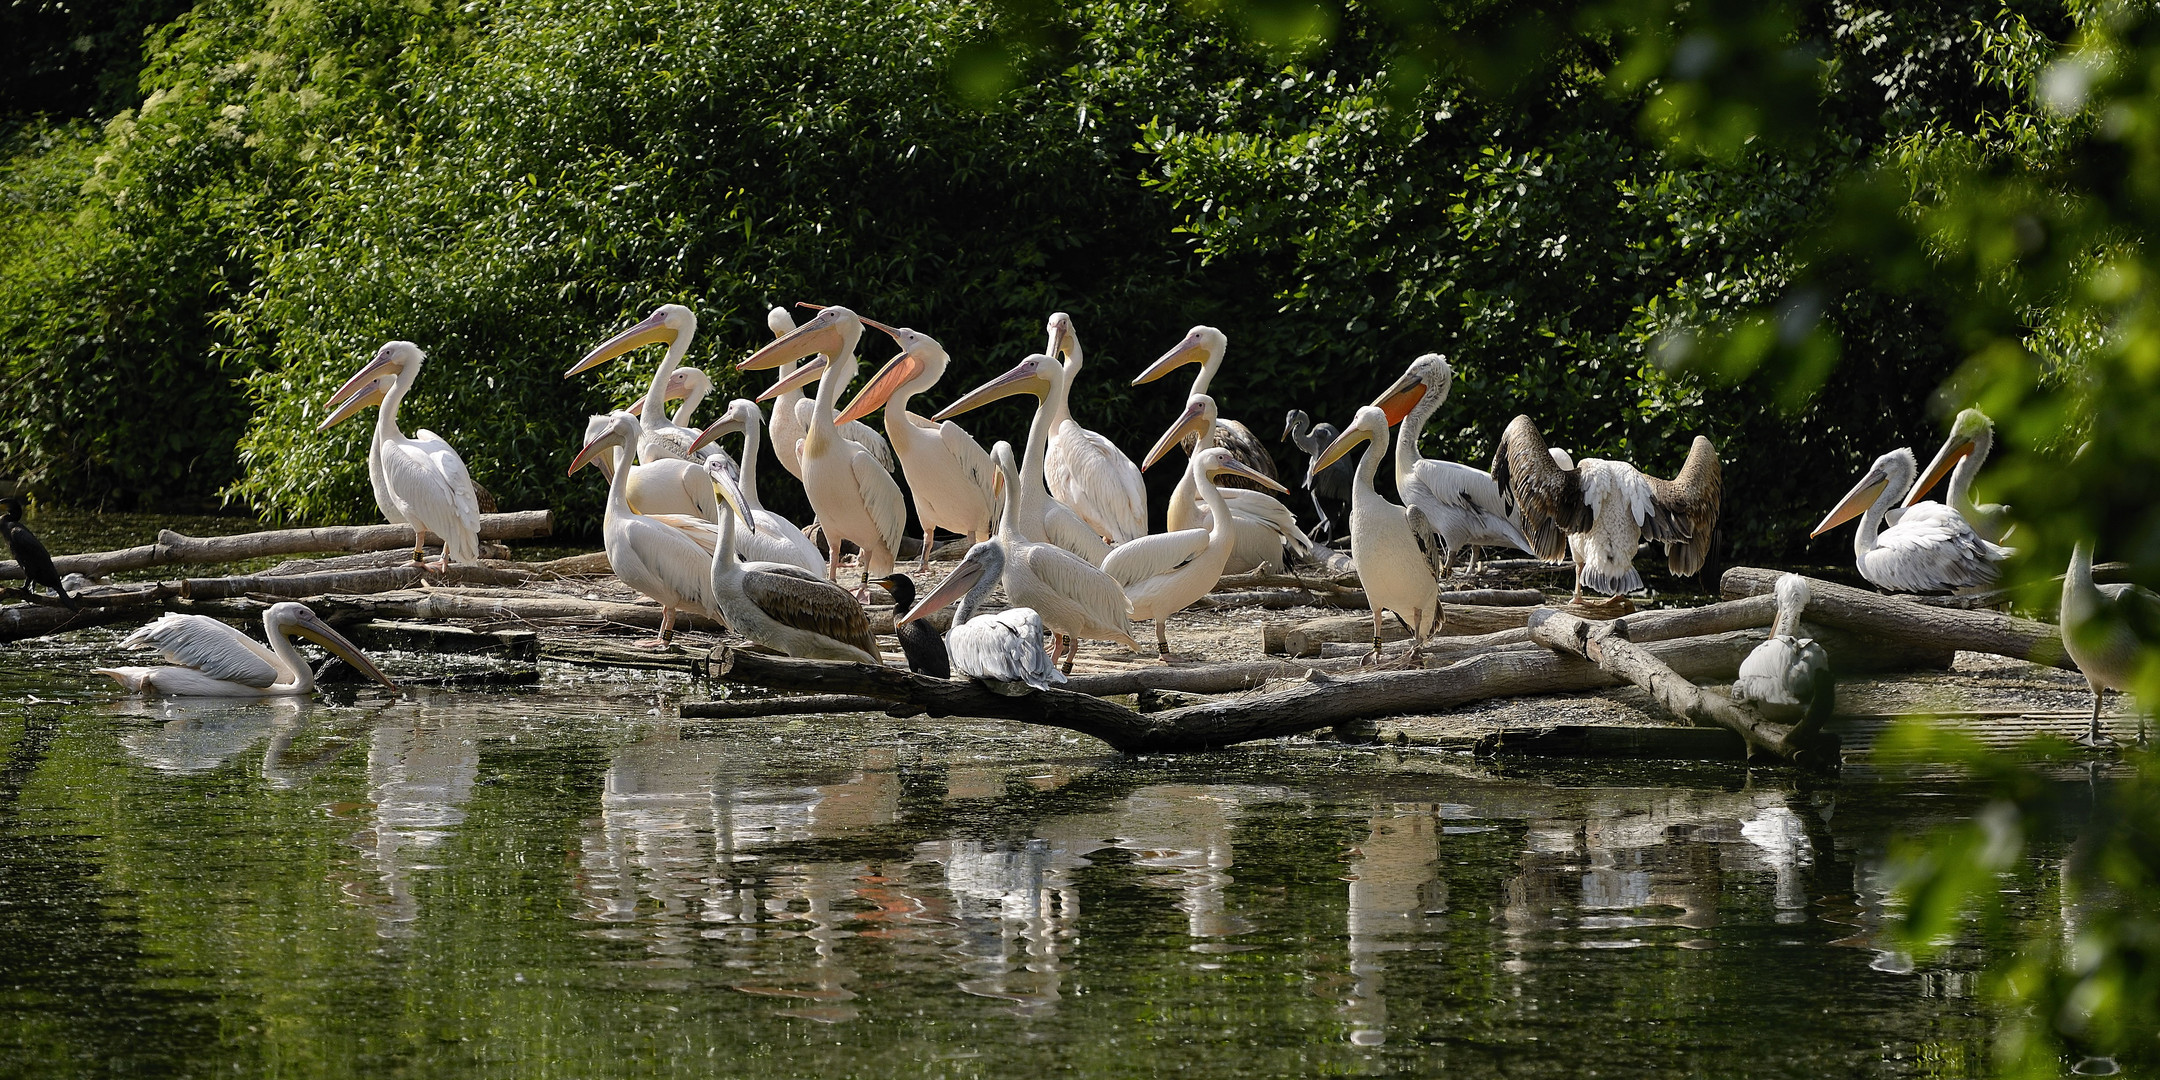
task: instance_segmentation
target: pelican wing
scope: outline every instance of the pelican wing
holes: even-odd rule
[[[1050,493],[1073,509],[1095,532],[1118,545],[1146,534],[1147,511],[1146,492],[1138,467],[1111,440],[1068,419],[1054,432],[1048,444],[1045,462],[1045,477]]]
[[[1644,530],[1647,536],[1665,543],[1669,570],[1676,575],[1693,575],[1701,570],[1712,546],[1720,508],[1722,482],[1721,463],[1709,439],[1697,435],[1679,474],[1670,481],[1648,476],[1653,508]]]
[[[881,465],[875,454],[865,448],[858,448],[849,454],[848,460],[857,487],[861,492],[864,506],[888,549],[897,552],[904,536],[907,517],[906,501],[888,466]]]
[[[1143,536],[1120,544],[1110,550],[1102,564],[1102,570],[1128,590],[1147,580],[1176,571],[1198,558],[1209,548],[1210,532],[1206,529],[1188,529],[1175,532]]]
[[[1411,506],[1403,511],[1411,533],[1433,577],[1437,580],[1446,573],[1450,550],[1448,544],[1421,507]]]
[[[1220,491],[1234,519],[1263,524],[1281,537],[1283,543],[1301,558],[1309,553],[1314,545],[1308,535],[1296,524],[1295,515],[1275,497],[1263,491],[1239,489],[1221,489]]]
[[[712,482],[704,469],[686,460],[670,458],[632,467],[626,494],[633,512],[651,515],[685,515],[709,523],[717,517],[717,504],[713,494]]]
[[[860,603],[843,588],[820,578],[799,573],[779,572],[769,567],[745,571],[742,580],[743,593],[760,609],[778,623],[860,648],[872,657],[880,654],[867,614]]]
[[[1589,531],[1594,517],[1581,487],[1578,470],[1560,468],[1533,421],[1520,415],[1509,424],[1495,450],[1491,470],[1497,486],[1506,493],[1538,558],[1555,559],[1567,557],[1566,534]]]
[[[267,689],[286,673],[276,655],[235,628],[205,615],[169,613],[130,634],[122,643],[123,647],[149,646],[158,649],[168,662],[193,669],[212,678]]]
[[[1999,562],[2012,552],[1981,539],[1955,510],[1931,501],[1909,506],[1897,525],[1878,533],[1875,546],[1862,557],[1860,569],[1869,582],[1896,592],[1931,592],[1980,587],[1992,584],[1999,573]]]
[[[1019,545],[1007,555],[1009,564],[1018,564],[1050,590],[1078,608],[1083,618],[1124,635],[1120,642],[1130,644],[1130,602],[1117,580],[1079,556],[1051,544],[1028,543]],[[1076,628],[1067,627],[1067,632],[1074,632]]]
[[[938,425],[937,429],[940,442],[959,470],[980,493],[985,503],[995,507],[998,502],[993,486],[995,466],[989,454],[972,435],[953,421],[948,420]]]
[[[953,628],[946,637],[947,650],[954,669],[964,675],[994,683],[1022,683],[1040,691],[1067,680],[1056,668],[1042,644],[1044,625],[1039,614],[1031,608],[1019,607],[988,615],[979,616]]]
[[[1535,554],[1531,544],[1508,512],[1507,502],[1493,474],[1460,463],[1433,459],[1419,460],[1401,493],[1406,505],[1421,507],[1441,536],[1454,548],[1470,545],[1508,544],[1524,552]]]
[[[447,442],[424,428],[416,438],[384,445],[381,457],[386,483],[407,520],[439,535],[447,545],[471,543],[470,551],[451,551],[452,557],[463,561],[476,561],[480,515],[476,491],[463,460]]]
[[[712,521],[683,514],[647,514],[642,516],[663,524],[681,533],[697,544],[709,559],[718,546],[718,528]]]
[[[650,516],[636,515],[621,524],[621,542],[608,548],[612,566],[619,580],[661,604],[672,606],[678,602],[719,617],[710,597],[712,548],[704,541],[715,526],[674,515]]]
[[[1070,507],[1057,498],[1049,498],[1045,500],[1044,539],[1062,549],[1072,553],[1092,566],[1100,566],[1110,550],[1109,543]]]

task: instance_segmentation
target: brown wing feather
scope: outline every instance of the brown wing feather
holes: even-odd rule
[[[744,593],[760,608],[776,621],[788,626],[822,635],[862,649],[873,657],[880,654],[867,614],[859,602],[843,588],[821,579],[810,579],[762,571],[749,571],[743,578]]]
[[[1561,469],[1553,460],[1548,445],[1530,417],[1519,415],[1509,424],[1495,450],[1491,471],[1511,507],[1519,516],[1526,536],[1541,559],[1567,558],[1566,533],[1587,531],[1592,525],[1592,510],[1583,498],[1576,471]]]
[[[1700,572],[1712,546],[1721,503],[1722,481],[1721,465],[1715,449],[1707,437],[1696,436],[1680,472],[1670,481],[1648,476],[1655,510],[1645,530],[1649,538],[1665,542],[1670,572],[1685,577]]]
[[[1239,462],[1277,481],[1281,479],[1270,452],[1246,426],[1235,420],[1216,419],[1213,431],[1215,444],[1229,450]],[[1253,490],[1268,490],[1258,483],[1233,474],[1227,474],[1214,479],[1219,488],[1239,488]],[[1180,445],[1189,458],[1195,451],[1197,435],[1186,436]]]

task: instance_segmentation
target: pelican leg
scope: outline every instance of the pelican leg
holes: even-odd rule
[[[1166,638],[1166,617],[1160,617],[1154,620],[1158,647],[1158,659],[1167,664],[1170,658]]]
[[[1061,669],[1062,673],[1069,675],[1077,653],[1078,638],[1074,636],[1063,636],[1065,651]]]
[[[636,647],[645,648],[665,648],[670,645],[676,608],[669,606],[663,606],[663,615],[658,637],[638,642]]]
[[[828,535],[826,538],[829,552],[828,561],[828,580],[838,584],[838,575],[842,559],[841,542],[835,538]]]
[[[2100,725],[2100,717],[2104,690],[2099,684],[2088,681],[2093,693],[2093,702],[2088,731],[2084,738],[2078,740],[2082,745],[2098,748],[2115,746],[2115,741],[2103,734]]]
[[[1382,640],[1383,610],[1376,607],[1372,612],[1373,618],[1373,633],[1371,650],[1361,663],[1369,664],[1378,660],[1382,650]]]

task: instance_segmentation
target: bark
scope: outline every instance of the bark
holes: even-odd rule
[[[1810,578],[1811,600],[1805,617],[1812,622],[1842,627],[1870,637],[1891,641],[1925,640],[1942,649],[1985,652],[2073,670],[2075,666],[2063,649],[2059,630],[2051,624],[1990,612],[1941,608]],[[1772,593],[1780,572],[1750,567],[1733,567],[1723,574],[1720,593],[1729,598]]]
[[[331,551],[362,552],[412,547],[414,531],[404,524],[273,530],[222,537],[197,538],[162,530],[156,543],[115,551],[54,557],[55,568],[63,575],[77,573],[96,579],[118,572],[172,564],[214,564],[281,555]],[[553,512],[540,510],[482,516],[480,536],[483,540],[522,539],[550,535]],[[24,577],[16,562],[0,562],[0,581]]]
[[[221,599],[244,596],[266,596],[287,599],[309,598],[334,594],[373,594],[408,589],[425,584],[499,586],[513,586],[531,579],[526,571],[454,564],[445,572],[423,571],[417,564],[407,563],[395,567],[307,574],[270,574],[186,579],[175,583],[180,596],[195,599]]]
[[[894,703],[883,699],[853,695],[821,695],[732,699],[683,703],[679,713],[683,719],[743,719],[782,716],[872,712],[884,712],[895,707]]]
[[[1608,725],[1563,725],[1539,729],[1512,729],[1486,735],[1476,739],[1471,750],[1479,756],[1510,755],[1617,758],[1648,758],[1672,760],[1745,760],[1749,744],[1735,733],[1721,728],[1628,726]]]

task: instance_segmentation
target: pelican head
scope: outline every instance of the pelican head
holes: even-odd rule
[[[896,623],[904,623],[928,616],[964,596],[986,577],[994,578],[1002,575],[1005,559],[1002,544],[995,540],[986,540],[972,546],[955,569],[934,591],[917,601]]]
[[[771,400],[789,392],[798,390],[822,378],[832,364],[826,355],[817,355],[793,371],[781,377],[775,384],[759,395],[756,401],[760,402]]]
[[[1444,403],[1452,383],[1452,368],[1442,354],[1427,353],[1414,360],[1402,376],[1371,403],[1383,410],[1389,427],[1398,424],[1431,392],[1438,393],[1438,401]]]
[[[865,317],[862,322],[891,336],[901,351],[883,366],[836,418],[835,423],[846,423],[861,419],[884,405],[900,388],[923,378],[925,387],[941,378],[949,361],[949,355],[934,338],[909,328],[895,328]]]
[[[1158,359],[1133,380],[1133,385],[1139,385],[1154,381],[1183,366],[1196,363],[1205,366],[1219,362],[1227,347],[1227,336],[1220,330],[1210,326],[1194,326],[1181,341]]]
[[[1193,465],[1211,478],[1225,473],[1239,476],[1278,492],[1289,493],[1280,483],[1238,460],[1233,452],[1223,447],[1212,447],[1199,453],[1194,459]]]
[[[1900,490],[1917,472],[1914,455],[1909,448],[1898,448],[1879,457],[1856,485],[1810,534],[1812,538],[1864,513],[1888,490]]]
[[[939,422],[1002,398],[1024,393],[1046,398],[1060,383],[1063,369],[1048,354],[1036,353],[1028,356],[1010,370],[975,389],[934,416],[933,420]]]
[[[670,375],[663,387],[663,403],[670,403],[686,399],[695,394],[700,396],[709,395],[714,386],[711,377],[697,367],[677,367]]]
[[[322,421],[317,430],[326,430],[340,423],[368,407],[379,405],[396,382],[398,376],[386,373],[378,376],[373,384],[362,392],[352,396]]]
[[[719,418],[702,430],[694,440],[689,450],[693,453],[723,435],[742,432],[751,424],[763,423],[763,416],[756,403],[750,399],[736,398],[731,401],[728,408]]]
[[[330,410],[349,397],[368,388],[380,378],[387,376],[393,379],[411,373],[417,373],[426,355],[413,343],[401,340],[388,342],[379,348],[374,357],[326,400],[325,409]],[[326,420],[322,426],[326,428],[336,421]]]
[[[766,319],[767,326],[777,340],[796,330],[797,325],[785,306],[775,306],[768,311]]]
[[[1063,311],[1051,313],[1047,321],[1048,340],[1044,352],[1052,356],[1070,356],[1079,352],[1080,348],[1071,316]]]
[[[287,601],[272,605],[264,614],[265,629],[274,634],[296,634],[314,641],[372,680],[392,689],[399,689],[398,685],[365,656],[356,645],[330,626],[304,604]]]
[[[1368,405],[1359,408],[1352,421],[1342,433],[1313,460],[1308,472],[1308,480],[1336,462],[1360,443],[1370,441],[1384,441],[1390,424],[1386,413],[1380,406]]]
[[[1183,442],[1186,438],[1206,434],[1211,430],[1217,415],[1216,404],[1209,394],[1196,393],[1189,395],[1185,410],[1151,449],[1141,464],[1144,470],[1168,453],[1170,448]]]
[[[755,518],[745,510],[745,499],[740,486],[740,480],[733,463],[716,454],[705,462],[705,466],[717,497],[752,534],[758,532]]]
[[[768,344],[737,364],[738,370],[766,370],[816,354],[835,354],[847,347],[860,330],[860,321],[853,311],[841,306],[822,307],[807,321]]]
[[[564,374],[566,378],[587,370],[648,344],[663,343],[672,346],[695,332],[697,321],[693,312],[685,306],[670,303],[660,306],[644,319],[593,349]]]
[[[1992,444],[1993,430],[1992,420],[1977,408],[1966,408],[1957,415],[1947,440],[1925,469],[1903,503],[1908,507],[1919,501],[1963,460],[1976,455],[1984,459]]]
[[[570,465],[568,473],[572,475],[592,461],[605,449],[632,446],[642,429],[637,417],[627,411],[619,411],[602,417],[593,417],[588,422],[587,441]]]
[[[1775,585],[1775,593],[1779,608],[1804,609],[1811,600],[1811,590],[1805,577],[1801,575],[1788,573],[1780,576]]]

